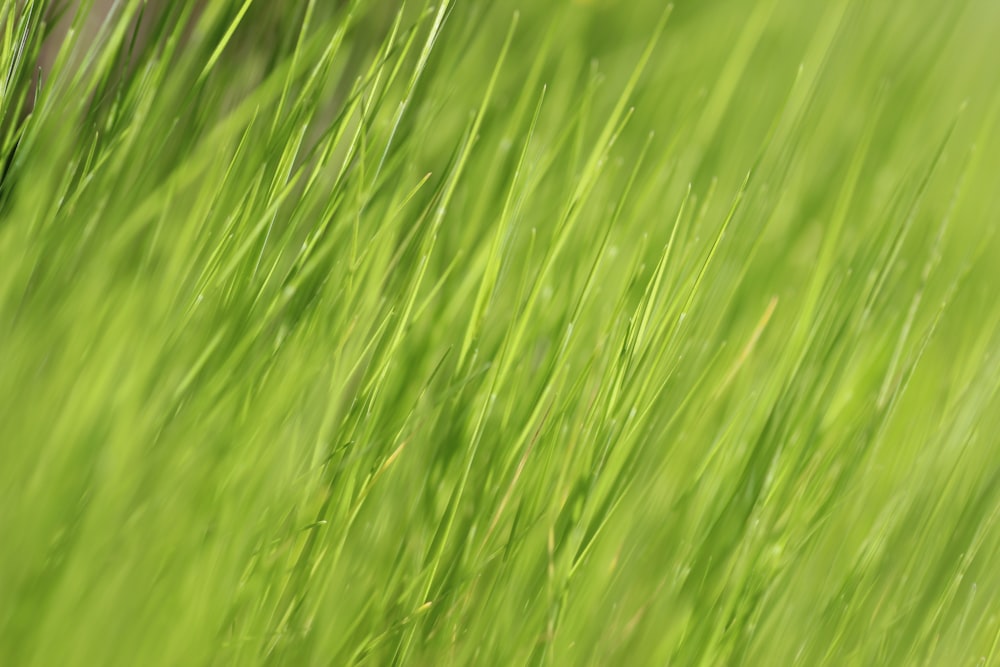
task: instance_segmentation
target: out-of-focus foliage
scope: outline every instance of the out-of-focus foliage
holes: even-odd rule
[[[3,665],[355,664],[997,665],[1000,482],[1000,320],[996,174],[1000,172],[1000,5],[994,2],[729,0],[715,2],[454,0],[442,2],[173,2],[139,41],[130,39],[142,2],[123,2],[99,40],[69,46],[34,92],[45,29],[43,3],[3,4],[0,58],[4,171],[0,210],[0,660]]]

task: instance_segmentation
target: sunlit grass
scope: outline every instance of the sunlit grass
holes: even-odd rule
[[[124,1],[96,42],[69,42],[39,83],[37,64],[46,31],[42,2],[2,5],[0,130],[6,162],[0,204],[0,663],[5,665],[366,664],[999,665],[1000,333],[998,211],[1000,72],[994,65],[1000,13],[991,0],[949,3],[756,0],[653,2],[297,2],[281,13],[263,2],[185,1],[157,8]]]

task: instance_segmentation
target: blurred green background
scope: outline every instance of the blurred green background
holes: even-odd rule
[[[1000,2],[776,1],[678,2],[620,114],[615,110],[667,7],[663,2],[453,2],[427,56],[437,7],[389,2],[251,3],[218,61],[207,67],[244,3],[209,2],[188,42],[160,60],[173,27],[168,18],[121,87],[101,76],[93,105],[68,82],[53,85],[27,127],[0,216],[0,664],[274,664],[997,665],[1000,478],[1000,323],[997,217]],[[516,17],[512,40],[488,100],[489,80]],[[671,255],[655,276],[678,219]],[[481,283],[489,306],[476,308]]]

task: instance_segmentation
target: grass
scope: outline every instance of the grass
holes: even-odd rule
[[[43,2],[0,9],[1,149],[8,158],[0,199],[0,663],[7,665],[357,664],[1000,665],[1000,464],[1000,269],[997,262],[1000,78],[994,63],[1000,13],[992,0],[806,3],[780,0],[589,2],[302,0],[279,12],[263,1],[177,1],[161,13],[124,1],[95,42],[69,42],[40,85],[34,68],[47,31]],[[139,15],[150,37],[132,39]]]

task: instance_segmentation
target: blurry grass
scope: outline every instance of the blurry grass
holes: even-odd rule
[[[0,207],[0,655],[3,665],[364,664],[997,665],[1000,478],[1000,304],[996,301],[1000,75],[993,64],[1000,12],[991,0],[939,3],[742,1],[680,2],[417,3],[300,1],[283,14],[266,3],[173,2],[144,45],[130,41],[132,2],[99,42],[65,51],[28,118],[22,115],[44,31],[40,2],[3,7],[1,120],[8,165]]]

